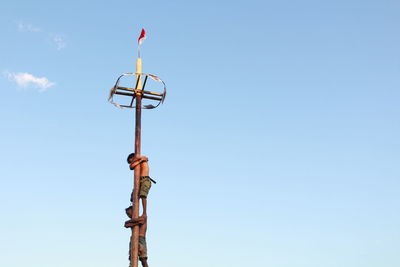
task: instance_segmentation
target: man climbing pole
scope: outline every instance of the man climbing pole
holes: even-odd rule
[[[144,156],[137,157],[136,158],[134,153],[132,153],[128,156],[127,161],[129,165],[130,163],[130,169],[132,170],[138,165],[140,165],[140,183],[139,196],[141,200],[142,204],[142,213],[141,218],[146,218],[147,216],[147,197],[151,187],[151,182],[156,183],[151,177],[150,179],[149,173],[148,158]],[[131,196],[131,202],[133,202],[133,196]]]
[[[127,216],[132,219],[125,222],[125,228],[131,228],[139,225],[139,240],[138,255],[143,267],[148,267],[147,258],[147,245],[146,241],[147,223],[147,198],[149,191],[151,187],[151,182],[157,183],[149,176],[148,158],[144,156],[136,157],[134,153],[131,153],[127,159],[128,164],[130,164],[130,169],[133,170],[138,164],[140,168],[140,183],[139,196],[142,202],[142,215],[136,219],[132,218],[132,214],[133,210],[132,206],[126,209]],[[131,197],[131,202],[133,202],[133,191]],[[131,253],[128,254],[131,255]]]
[[[147,251],[146,235],[147,229],[147,218],[145,217],[140,217],[137,219],[132,219],[125,222],[125,227],[128,228],[135,227],[133,226],[139,225],[139,243],[138,252],[139,260],[140,260],[143,267],[148,267],[147,258],[148,260]],[[128,207],[126,211],[127,216],[131,218],[132,214],[132,207]],[[131,255],[130,251],[128,255]],[[131,244],[129,247],[131,248]],[[131,260],[130,258],[129,256],[129,260]]]

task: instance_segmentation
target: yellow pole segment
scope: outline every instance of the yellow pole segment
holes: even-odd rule
[[[136,63],[136,73],[142,73],[142,62],[141,58],[137,58]],[[138,86],[139,87],[135,89],[142,89],[141,76],[140,78],[138,77],[139,79]]]

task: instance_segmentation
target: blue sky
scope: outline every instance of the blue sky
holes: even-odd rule
[[[107,102],[108,91],[121,73],[134,71],[137,39],[141,28],[146,28],[148,37],[142,46],[143,71],[157,75],[167,83],[168,95],[164,105],[155,110],[143,111],[142,153],[150,158],[151,175],[157,182],[150,191],[148,241],[150,266],[196,266],[351,267],[396,267],[400,265],[398,254],[400,247],[399,183],[400,173],[399,109],[400,85],[400,3],[396,1],[196,1],[155,1],[148,3],[129,1],[73,1],[9,1],[1,4],[0,85],[3,100],[0,111],[0,204],[2,219],[0,223],[0,265],[9,267],[128,266],[127,253],[130,232],[122,227],[132,185],[132,175],[124,161],[133,148],[134,113],[130,110],[119,110]]]

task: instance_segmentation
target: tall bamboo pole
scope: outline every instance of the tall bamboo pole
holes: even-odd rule
[[[135,126],[135,155],[140,157],[141,149],[141,109],[142,95],[136,91],[136,103]],[[140,164],[134,168],[134,172],[133,209],[132,219],[137,219],[139,216],[139,199],[140,177]],[[133,226],[132,231],[130,246],[130,267],[138,267],[138,246],[139,226]],[[141,58],[138,58],[136,62],[136,73],[142,73],[142,63]],[[136,76],[139,81],[137,81],[137,89],[142,89],[141,78],[140,76]]]

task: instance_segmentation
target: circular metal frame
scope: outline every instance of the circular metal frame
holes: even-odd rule
[[[110,90],[109,94],[108,101],[117,107],[122,108],[136,108],[133,104],[136,93],[140,91],[143,96],[143,98],[147,98],[154,101],[157,101],[157,105],[143,105],[142,108],[145,109],[153,109],[157,107],[164,102],[166,95],[166,86],[164,82],[158,77],[154,75],[146,73],[125,73],[120,75],[117,80],[114,86]],[[136,89],[131,88],[121,87],[119,85],[121,78],[126,76],[134,76],[138,77],[143,76],[145,77],[145,81],[142,89]],[[145,90],[146,81],[148,77],[157,82],[161,82],[163,85],[163,93],[156,93]],[[131,105],[121,105],[115,102],[114,101],[114,95],[116,94],[131,96],[132,98]],[[129,93],[121,93],[116,90],[121,89]],[[137,82],[136,88],[138,84]]]

